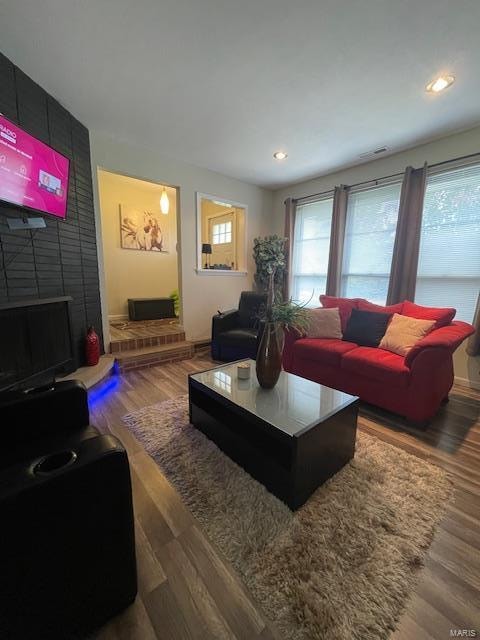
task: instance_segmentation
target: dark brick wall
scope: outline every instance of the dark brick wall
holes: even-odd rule
[[[83,341],[87,326],[93,324],[100,336],[102,329],[95,225],[88,130],[37,84],[0,53],[0,112],[36,137],[71,159],[67,216],[64,222],[45,215],[47,228],[30,231],[9,231],[6,217],[19,217],[21,210],[0,203],[0,303],[68,295],[73,297],[73,329],[78,363],[83,364]]]

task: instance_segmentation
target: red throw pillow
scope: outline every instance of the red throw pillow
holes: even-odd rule
[[[418,319],[428,320],[432,320],[436,321],[436,328],[448,325],[451,323],[456,313],[456,309],[452,308],[443,308],[427,307],[415,304],[415,303],[405,300],[403,304],[402,315]]]
[[[358,298],[353,299],[330,296],[322,294],[320,297],[320,301],[323,307],[328,308],[338,308],[339,310],[341,320],[342,334],[345,330],[353,308],[357,308]]]
[[[375,304],[368,301],[364,299],[358,299],[358,309],[361,310],[382,313],[395,314],[393,313],[402,314],[403,302],[391,305],[385,306]]]

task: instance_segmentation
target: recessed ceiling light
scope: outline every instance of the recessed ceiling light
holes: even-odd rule
[[[273,154],[273,157],[278,160],[283,160],[287,158],[287,153],[286,153],[282,151],[278,151]]]
[[[452,85],[455,79],[453,76],[440,76],[434,80],[428,84],[427,83],[426,90],[427,92],[436,93],[440,92]]]

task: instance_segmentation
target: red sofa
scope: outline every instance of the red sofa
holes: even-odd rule
[[[435,329],[415,345],[405,357],[377,348],[359,346],[354,343],[336,339],[305,338],[293,331],[286,332],[283,360],[284,369],[297,375],[360,397],[364,401],[401,415],[416,423],[424,424],[434,416],[442,402],[447,398],[454,380],[452,354],[463,341],[475,331],[472,325],[461,321],[452,322],[455,313],[455,309],[437,309],[419,306],[407,301],[387,307],[374,305],[363,299],[334,298],[329,296],[320,296],[323,307],[339,307],[343,331],[353,308],[394,313],[420,318],[437,320]]]

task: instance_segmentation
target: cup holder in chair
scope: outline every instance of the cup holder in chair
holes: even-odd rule
[[[77,457],[76,452],[69,450],[49,454],[41,458],[39,462],[35,464],[33,471],[35,474],[43,476],[49,475],[69,466],[74,463]]]

